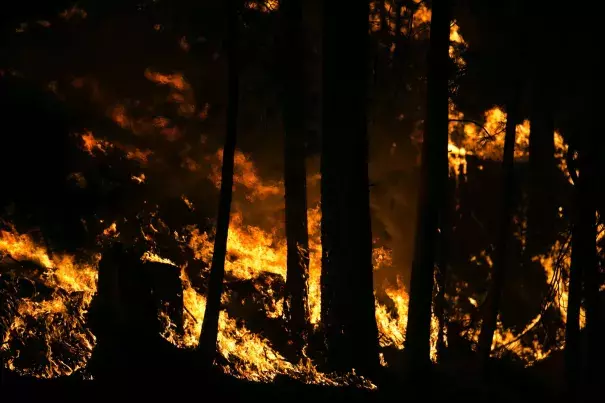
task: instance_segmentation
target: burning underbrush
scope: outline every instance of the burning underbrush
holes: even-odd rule
[[[82,223],[98,244],[69,254],[51,246],[45,236],[4,222],[0,227],[0,352],[8,369],[16,374],[41,378],[72,376],[91,378],[87,366],[98,342],[89,325],[89,311],[97,289],[98,268],[107,245],[117,241],[140,246],[142,265],[179,273],[178,304],[157,310],[165,342],[185,352],[197,348],[206,304],[206,284],[213,252],[213,228],[201,222],[215,213],[199,213],[209,203],[199,184],[208,178],[210,191],[220,188],[222,150],[205,135],[213,126],[197,126],[213,118],[215,106],[196,98],[194,87],[181,72],[163,73],[147,67],[140,75],[154,85],[154,103],[130,99],[114,100],[94,78],[72,78],[70,90],[82,92],[90,86],[91,96],[112,124],[110,131],[79,129],[76,141],[89,169],[69,174],[79,193],[89,191],[92,200],[96,186],[105,198]],[[309,197],[309,321],[314,330],[302,355],[291,353],[283,313],[286,272],[286,244],[283,225],[283,182],[262,178],[251,156],[240,151],[235,154],[234,199],[229,235],[223,308],[220,315],[218,343],[222,359],[215,363],[228,375],[256,382],[270,382],[285,376],[309,384],[375,386],[363,378],[352,374],[329,374],[321,371],[321,250],[320,233],[321,209],[317,197]],[[504,316],[499,320],[492,347],[494,356],[508,356],[530,366],[564,345],[562,330],[566,317],[570,249],[568,239],[560,236],[547,251],[527,259],[537,266],[548,289],[537,314],[512,326]],[[503,153],[506,113],[499,107],[490,108],[478,122],[471,122],[451,103],[449,158],[452,181],[456,183],[456,213],[464,208],[461,187],[486,186],[498,175],[494,173]],[[447,315],[443,331],[443,344],[475,349],[481,322],[481,308],[486,294],[475,283],[485,284],[493,268],[489,239],[452,264],[446,289]],[[404,245],[393,239],[375,239],[373,254],[375,274],[383,281],[375,281],[375,309],[382,365],[396,367],[405,343],[409,301],[404,279],[410,262],[395,264],[392,254]],[[527,161],[530,129],[528,120],[517,126],[515,161],[522,165]],[[175,224],[153,207],[170,197],[177,201],[177,211],[196,212]],[[465,64],[460,51],[466,47],[457,25],[452,23],[450,55],[461,69]],[[566,161],[567,147],[559,133],[554,133],[556,164],[569,182]],[[399,27],[403,33],[430,21],[430,10],[421,2],[410,26]],[[431,358],[437,362],[438,319],[434,315],[431,324]],[[122,198],[128,209],[112,201],[113,190],[126,188],[122,180],[136,189]],[[523,211],[517,213],[516,242],[525,244]],[[251,9],[275,8],[278,2],[248,2]],[[468,198],[480,200],[467,210],[485,202],[487,191],[480,189]],[[455,235],[467,241],[481,231],[472,229]],[[388,17],[394,37],[396,10],[388,6]],[[471,213],[458,223],[459,228],[479,218]],[[411,134],[414,145],[422,141],[420,129]],[[318,185],[319,173],[309,175],[308,184]],[[60,95],[65,89],[55,83],[53,92]],[[184,36],[180,42],[183,51],[189,46]],[[465,269],[477,278],[474,283],[466,276]],[[410,220],[397,224],[411,227]]]
[[[77,259],[73,256],[50,253],[40,239],[36,243],[33,236],[19,233],[12,227],[0,233],[0,250],[2,254],[2,295],[5,307],[2,340],[8,368],[20,374],[46,378],[70,375],[77,372],[86,375],[86,364],[95,346],[95,337],[86,326],[86,312],[96,289],[96,268],[101,255],[95,254]],[[325,374],[319,371],[311,359],[305,355],[297,361],[288,360],[278,346],[286,342],[282,318],[283,288],[285,277],[285,241],[277,231],[267,232],[258,227],[245,225],[240,213],[235,211],[229,236],[226,291],[223,298],[224,309],[220,317],[219,348],[224,360],[220,365],[227,374],[253,381],[271,382],[277,376],[284,375],[304,382],[331,385],[355,384],[372,388],[372,384],[353,374],[345,375]],[[180,272],[183,294],[182,327],[166,312],[158,313],[164,326],[163,337],[175,346],[191,350],[197,346],[205,308],[203,281],[193,278],[186,264],[181,267],[151,250],[141,256],[143,260],[176,267]],[[377,291],[376,312],[380,345],[401,350],[404,346],[407,317],[408,294],[400,280]],[[311,321],[318,330],[320,305],[319,284],[321,247],[319,240],[320,208],[309,209],[311,257],[310,288]],[[514,333],[499,326],[494,342],[494,349],[502,351],[502,347],[530,363],[549,355],[536,340],[530,347],[519,341],[541,318],[537,318],[523,331]],[[188,227],[182,235],[174,234],[189,251],[194,260],[204,263],[201,275],[205,277],[212,254],[212,233],[200,232],[196,227]],[[374,247],[375,270],[387,269],[392,264],[389,249],[382,247]],[[553,255],[541,257],[545,268],[552,270],[553,264],[546,261],[568,251],[553,248]],[[433,317],[432,354],[436,360],[437,319]],[[563,311],[563,303],[566,293],[563,288],[554,304]],[[105,231],[103,237],[111,240],[119,233],[112,223],[113,231]],[[470,341],[476,341],[477,323],[467,335]],[[562,281],[551,274],[548,281]],[[464,320],[462,316],[449,319]]]
[[[164,310],[158,313],[164,328],[162,335],[169,342],[183,350],[197,347],[205,306],[206,281],[213,252],[213,229],[201,223],[169,226],[151,203],[143,202],[151,211],[135,212],[136,217],[116,217],[100,222],[96,247],[73,255],[51,252],[43,236],[19,232],[7,223],[0,234],[2,313],[2,351],[8,368],[20,374],[44,378],[70,375],[77,372],[87,376],[86,367],[95,345],[95,337],[87,325],[87,311],[97,288],[97,270],[104,244],[117,241],[143,244],[142,259],[180,271],[182,298],[176,317]],[[283,316],[283,296],[286,273],[286,244],[283,227],[283,182],[262,178],[250,156],[239,151],[235,155],[235,197],[229,234],[226,267],[226,287],[220,319],[219,348],[224,359],[220,364],[226,373],[253,381],[270,382],[278,376],[286,376],[308,383],[370,385],[355,375],[327,375],[318,370],[313,352],[321,349],[320,295],[321,251],[320,230],[321,210],[317,197],[309,199],[309,320],[315,331],[303,356],[293,356],[289,351]],[[564,324],[567,293],[565,280],[569,269],[569,250],[559,241],[548,252],[532,259],[543,267],[545,280],[557,295],[543,306],[539,314],[519,327],[506,326],[500,321],[494,340],[494,355],[511,354],[528,365],[545,357],[563,342],[559,333],[556,346],[545,346],[534,330],[543,324],[543,312],[550,308],[556,310]],[[408,300],[403,278],[406,268],[394,266],[391,248],[398,247],[377,239],[374,244],[374,269],[383,280],[375,289],[379,343],[385,352],[400,351],[404,348]],[[451,106],[450,167],[456,178],[466,178],[470,160],[478,172],[501,158],[504,139],[502,129],[507,115],[497,108],[489,110],[480,124],[462,123],[464,117]],[[444,344],[453,338],[462,338],[472,350],[476,342],[480,325],[478,316],[481,300],[467,282],[461,281],[447,288],[448,320],[444,325]],[[146,152],[85,132],[77,138],[81,151],[99,165],[114,154],[138,164],[136,172],[125,176],[139,190],[155,179]],[[219,187],[222,150],[200,157],[210,168],[206,177],[215,188]],[[475,272],[488,274],[492,265],[488,250],[463,257]],[[517,127],[517,161],[527,160],[528,122]],[[178,199],[179,209],[186,212],[198,212],[201,205],[182,194]],[[556,157],[562,172],[566,174],[565,158],[566,146],[556,133]],[[431,333],[432,359],[437,360],[438,319],[433,316]],[[395,354],[380,355],[382,364],[387,367],[400,358]],[[319,175],[309,175],[309,187],[317,186]],[[450,323],[462,324],[460,330],[449,330]],[[521,229],[516,237],[522,242],[524,235]],[[86,183],[87,178],[80,174],[79,182]],[[262,215],[261,224],[251,219]],[[193,171],[201,175],[199,163]]]
[[[60,375],[69,375],[85,368],[95,343],[95,337],[86,326],[86,310],[96,290],[96,267],[101,255],[93,255],[84,260],[77,260],[71,255],[49,254],[46,248],[35,242],[30,235],[20,234],[11,229],[11,231],[1,230],[0,235],[0,248],[2,268],[0,272],[0,291],[3,304],[2,327],[2,353],[9,358],[6,363],[8,368],[21,374],[48,378]]]
[[[50,252],[42,236],[20,233],[8,223],[0,234],[2,318],[2,351],[8,368],[18,374],[46,378],[79,374],[87,377],[86,365],[95,347],[95,336],[87,326],[87,311],[97,288],[97,270],[104,244],[129,239],[121,233],[135,234],[146,249],[140,259],[180,271],[182,303],[177,313],[162,310],[158,313],[164,339],[180,349],[193,349],[197,346],[205,308],[205,286],[213,251],[213,230],[196,224],[171,229],[156,212],[152,212],[146,224],[141,219],[108,221],[98,235],[98,248],[73,255]],[[270,382],[281,375],[307,383],[334,385],[353,384],[370,388],[373,384],[353,374],[325,374],[318,369],[314,355],[321,343],[320,300],[321,249],[320,234],[321,210],[317,200],[312,200],[308,211],[310,264],[309,271],[309,320],[315,331],[303,356],[293,357],[289,351],[283,315],[283,295],[286,273],[286,243],[281,222],[283,186],[282,182],[262,180],[249,156],[237,152],[234,178],[236,199],[230,225],[223,306],[219,323],[219,349],[223,359],[219,364],[226,374],[253,381]],[[453,123],[451,127],[450,166],[457,176],[466,175],[468,158],[474,158],[481,163],[500,158],[503,140],[501,129],[505,115],[497,108],[485,114],[485,127],[497,137],[490,143],[483,143],[477,125]],[[379,343],[384,352],[401,351],[404,347],[407,318],[408,296],[403,280],[398,276],[386,276],[389,280],[377,285],[375,292]],[[534,330],[543,323],[542,312],[521,329],[506,327],[499,322],[493,345],[495,355],[509,354],[529,365],[548,356],[553,349],[562,346],[561,334],[557,335],[558,345],[545,346]],[[444,342],[453,337],[463,339],[472,349],[476,343],[480,324],[476,317],[479,307],[475,294],[463,282],[448,291],[449,317],[444,330]],[[543,268],[547,282],[556,294],[541,311],[552,308],[559,312],[564,324],[567,293],[565,281],[569,267],[569,249],[557,242],[548,253],[534,258]],[[91,156],[104,155],[113,150],[129,155],[126,147],[95,138],[90,131],[81,136],[83,151]],[[376,240],[374,246],[374,268],[376,272],[400,273],[402,269],[394,267],[390,244]],[[205,158],[211,167],[208,178],[216,187],[220,182],[219,169],[222,156],[221,150]],[[248,213],[256,207],[271,217],[271,226],[250,224]],[[528,128],[526,122],[518,127],[518,160],[525,159]],[[431,338],[431,359],[437,360],[438,319],[433,316]],[[491,259],[487,251],[469,259],[472,264],[491,270]],[[561,170],[565,172],[564,160],[565,146],[557,134],[557,149]],[[197,206],[184,195],[180,197],[183,211],[195,211]],[[389,366],[400,357],[389,353],[380,355],[382,365]],[[137,184],[143,186],[150,175],[141,174]],[[462,324],[462,330],[451,332],[450,323]],[[318,175],[310,175],[309,183],[317,183]],[[462,121],[462,116],[452,109],[452,114]],[[280,200],[274,209],[271,200]]]

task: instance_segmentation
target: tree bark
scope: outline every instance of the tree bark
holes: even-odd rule
[[[441,205],[446,192],[448,168],[448,75],[449,57],[450,1],[445,0],[433,3],[430,43],[427,100],[427,111],[422,151],[422,159],[415,247],[411,278],[408,322],[406,333],[406,349],[411,367],[416,369],[425,368],[430,362],[430,331],[434,268],[436,261],[436,245],[438,237],[439,216],[441,212]]]
[[[236,145],[239,101],[239,85],[237,51],[238,12],[236,4],[238,0],[227,0],[226,10],[227,14],[227,30],[226,47],[228,62],[228,101],[226,117],[226,134],[222,161],[221,182],[214,249],[211,266],[206,307],[200,338],[199,348],[209,361],[213,359],[217,352],[218,326],[225,269],[225,263],[232,196],[234,164],[234,157]]]
[[[599,269],[597,257],[597,228],[596,224],[597,194],[600,188],[598,181],[599,175],[597,170],[599,157],[595,153],[593,149],[584,151],[585,157],[580,156],[581,164],[579,182],[577,188],[578,196],[577,205],[579,233],[580,238],[578,247],[582,249],[577,256],[579,260],[577,264],[583,267],[583,293],[586,310],[586,335],[587,342],[586,379],[591,387],[595,386],[602,373],[602,356],[603,352],[602,341],[602,328],[599,273]]]
[[[555,183],[557,172],[554,156],[555,149],[554,144],[554,119],[550,89],[550,83],[547,78],[543,77],[548,68],[538,69],[533,80],[534,84],[530,119],[531,123],[531,129],[529,141],[529,164],[530,174],[528,191],[529,195],[527,244],[529,256],[533,256],[546,252],[546,248],[553,244],[556,234],[555,225],[558,214],[558,207],[555,189]]]
[[[446,305],[446,291],[448,268],[449,243],[452,236],[452,212],[454,208],[453,203],[455,193],[456,179],[449,179],[448,184],[441,208],[439,227],[439,236],[438,269],[436,273],[436,281],[435,310],[434,314],[438,321],[437,352],[438,358],[442,357],[445,351],[445,331],[448,321]],[[449,165],[448,168],[448,177],[449,175]]]
[[[306,126],[304,100],[304,48],[303,43],[302,0],[285,0],[282,6],[285,40],[283,48],[284,60],[284,119],[285,139],[284,162],[285,196],[285,220],[287,244],[287,269],[286,290],[284,302],[284,310],[288,323],[291,339],[294,343],[296,349],[300,351],[304,346],[309,327],[308,282],[309,259],[306,181],[306,158],[305,130]]]
[[[373,289],[372,244],[370,215],[366,110],[368,67],[367,63],[369,10],[367,2],[355,1],[323,1],[323,89],[322,112],[321,178],[322,224],[322,319],[324,327],[328,364],[334,369],[347,370],[355,368],[358,372],[371,375],[378,369],[378,346]],[[347,9],[347,18],[343,18],[342,11]]]
[[[506,108],[507,113],[502,168],[503,179],[502,190],[502,199],[500,230],[497,248],[497,259],[495,263],[489,293],[485,303],[483,319],[478,344],[478,349],[481,366],[485,372],[488,366],[493,338],[496,327],[502,292],[504,285],[509,259],[512,232],[511,228],[514,209],[514,152],[516,136],[516,126],[519,120],[519,93],[518,86],[512,89],[511,99]]]
[[[572,252],[568,296],[567,319],[565,333],[565,367],[569,391],[575,395],[582,370],[582,358],[580,339],[580,313],[582,301],[582,283],[583,273],[586,262],[587,245],[591,242],[586,238],[590,232],[590,220],[594,221],[594,215],[584,209],[583,196],[585,184],[581,176],[574,178],[575,188],[575,207],[572,213]]]

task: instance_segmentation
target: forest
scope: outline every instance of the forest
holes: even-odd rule
[[[38,3],[7,2],[0,16],[0,170],[3,174],[0,195],[0,395],[25,399],[63,400],[70,395],[89,400],[164,399],[193,396],[202,400],[330,399],[356,401],[428,400],[451,401],[599,401],[604,398],[605,280],[605,141],[598,121],[605,88],[599,53],[603,50],[596,5],[558,5],[536,0],[50,0]]]

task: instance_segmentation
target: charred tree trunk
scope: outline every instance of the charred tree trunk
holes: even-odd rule
[[[430,362],[430,331],[434,268],[436,261],[439,219],[443,199],[445,195],[448,177],[448,75],[449,57],[450,1],[445,0],[433,3],[430,43],[427,100],[427,111],[422,152],[422,160],[415,247],[411,276],[408,323],[406,333],[406,351],[409,355],[409,362],[412,368],[426,368]]]
[[[201,331],[199,347],[202,352],[211,362],[217,352],[218,326],[225,268],[225,263],[232,196],[234,165],[234,157],[236,145],[239,101],[239,85],[237,51],[238,11],[237,6],[238,0],[227,0],[226,10],[227,28],[226,48],[228,61],[228,101],[226,117],[226,134],[222,162],[220,195],[216,231],[209,283],[206,308]]]
[[[600,149],[596,147],[585,151],[585,161],[580,155],[580,174],[577,192],[578,196],[577,204],[579,233],[581,245],[577,245],[582,250],[578,253],[579,265],[583,266],[583,293],[586,310],[586,338],[587,342],[586,363],[586,379],[593,388],[602,373],[602,327],[598,260],[597,259],[597,225],[596,220],[597,202],[597,193],[600,189],[598,181],[598,156],[594,149]]]
[[[284,310],[289,328],[290,338],[299,352],[304,346],[309,326],[308,283],[309,263],[305,156],[306,158],[304,90],[304,61],[302,0],[286,0],[282,7],[285,38],[283,49],[285,59],[284,68],[284,118],[285,140],[284,163],[285,193],[285,220],[287,244],[287,269],[286,290],[284,302]]]
[[[528,190],[529,201],[528,212],[528,227],[527,240],[529,257],[546,252],[543,250],[553,244],[556,235],[555,226],[558,214],[558,207],[555,189],[555,181],[557,177],[557,169],[554,156],[555,151],[554,142],[554,116],[548,77],[544,77],[549,68],[545,68],[535,72],[530,120],[531,128],[529,143],[529,158],[530,174]]]
[[[487,371],[493,338],[496,327],[502,292],[504,286],[506,272],[508,267],[512,233],[511,228],[514,209],[514,152],[516,136],[516,126],[519,120],[519,87],[515,86],[511,95],[511,99],[506,107],[507,117],[503,155],[502,169],[503,179],[501,200],[502,204],[501,210],[499,236],[497,248],[497,259],[495,263],[488,296],[485,302],[483,318],[478,344],[479,358],[483,369]]]
[[[593,245],[596,239],[591,241],[591,229],[595,221],[595,212],[591,210],[589,205],[590,201],[586,196],[589,191],[589,186],[586,170],[581,170],[579,176],[575,174],[576,166],[570,164],[570,170],[575,185],[574,198],[574,208],[572,214],[572,252],[569,285],[566,329],[565,358],[566,373],[569,391],[574,395],[578,392],[578,383],[582,373],[582,352],[580,338],[580,313],[582,302],[582,282],[586,268],[590,264],[591,256],[596,253],[596,249],[591,250],[591,245]],[[567,159],[572,162],[571,158]]]
[[[322,234],[322,275],[321,280],[322,314],[329,367],[348,371],[353,368],[362,373],[371,374],[378,368],[378,346],[373,289],[372,246],[369,194],[368,161],[368,145],[366,121],[368,22],[368,2],[352,1],[323,1],[323,85],[322,118],[321,170]],[[342,18],[342,9],[347,9],[347,18]]]
[[[452,212],[454,208],[453,203],[455,192],[456,180],[449,179],[448,184],[441,208],[439,228],[439,241],[438,264],[438,269],[436,273],[436,281],[435,310],[434,314],[438,321],[437,353],[438,357],[444,356],[445,348],[445,331],[448,320],[446,308],[446,289],[448,269],[448,257],[449,243],[452,236]],[[449,165],[448,167],[448,176],[449,174]]]

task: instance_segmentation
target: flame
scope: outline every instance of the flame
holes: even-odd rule
[[[181,199],[185,204],[190,211],[194,211],[195,209],[195,207],[191,201],[184,195],[183,196],[182,194]]]
[[[269,196],[283,194],[283,183],[266,183],[261,179],[253,162],[248,156],[240,151],[236,151],[234,158],[234,174],[233,178],[234,184],[243,186],[246,192],[246,198],[250,201],[257,199],[264,199]],[[223,150],[219,149],[211,160],[216,162],[211,165],[211,172],[208,177],[216,187],[220,189],[221,177],[220,169],[222,162]]]
[[[455,109],[454,105],[450,102],[450,111],[449,116],[452,121],[449,126],[450,134],[450,139],[448,147],[450,167],[458,174],[466,169],[466,157],[471,155],[484,160],[502,160],[504,145],[506,120],[507,115],[501,108],[495,107],[485,112],[483,122],[471,123],[464,122],[464,115]],[[527,161],[529,154],[530,121],[526,120],[516,126],[515,153],[515,159],[519,161]],[[566,157],[568,146],[559,132],[554,131],[555,158],[560,171],[571,181],[567,168]],[[478,124],[482,124],[481,128]]]
[[[174,141],[181,136],[180,129],[174,126],[169,127],[170,122],[166,117],[147,118],[145,117],[136,119],[129,115],[126,105],[121,104],[117,104],[109,108],[108,115],[118,126],[126,130],[130,130],[133,134],[140,135],[150,133],[158,133],[162,135],[169,141]],[[192,106],[183,106],[184,104],[179,108],[180,114],[189,114]]]
[[[568,282],[571,266],[571,248],[570,243],[557,240],[546,254],[534,256],[532,260],[541,264],[546,275],[546,280],[550,287],[551,293],[542,309],[543,312],[551,305],[557,309],[563,324],[567,322],[567,313],[569,286]],[[548,357],[554,350],[563,348],[565,344],[562,328],[556,336],[556,343],[554,347],[545,348],[535,334],[529,345],[521,339],[538,325],[542,319],[542,315],[538,314],[520,332],[516,332],[512,329],[506,329],[498,317],[497,326],[492,343],[492,352],[499,356],[507,351],[522,359],[526,366],[530,366]],[[485,263],[492,269],[493,263],[487,251],[482,251],[479,256],[472,256],[470,260],[478,264]],[[597,227],[597,244],[605,237],[604,226],[600,224],[598,213],[596,217]],[[469,329],[465,336],[470,340],[477,344],[479,334],[477,329]],[[586,318],[585,307],[580,307],[580,330],[586,326]],[[479,303],[474,299],[469,297],[469,301],[475,308]],[[595,252],[602,253],[600,245]]]
[[[235,376],[258,381],[271,381],[278,375],[285,375],[311,383],[334,384],[361,384],[372,388],[366,381],[351,374],[346,375],[324,374],[318,372],[310,359],[304,355],[298,363],[289,362],[263,337],[248,330],[245,325],[223,312],[220,317],[219,349],[226,361],[223,370]],[[264,274],[274,274],[286,280],[286,245],[282,228],[277,227],[270,230],[247,224],[244,215],[235,204],[228,240],[228,253],[226,268],[228,277],[243,280],[257,279]],[[32,260],[52,274],[54,288],[70,292],[85,292],[86,298],[78,307],[79,316],[85,311],[95,290],[96,272],[93,266],[77,266],[72,256],[50,256],[44,247],[37,245],[28,237],[5,231],[2,236],[0,250],[9,251],[12,258]],[[392,346],[398,349],[404,348],[408,301],[408,294],[399,278],[395,284],[384,287],[385,301],[376,300],[376,317],[379,333],[379,344],[383,347]],[[196,291],[182,269],[181,275],[184,291],[184,333],[179,334],[165,313],[159,313],[165,325],[164,338],[183,349],[197,346],[205,307],[205,298]],[[320,233],[321,207],[317,204],[308,209],[310,266],[309,287],[310,322],[317,327],[320,320],[320,294],[321,250]],[[283,185],[279,182],[267,182],[260,177],[252,160],[239,151],[236,156],[236,169],[235,182],[238,186],[237,191],[245,191],[247,201],[262,200],[268,196],[283,196]],[[12,332],[25,327],[24,315],[69,317],[65,297],[53,296],[50,300],[36,301],[24,299],[19,302],[19,308],[5,339],[10,341]],[[523,346],[511,331],[503,329],[500,322],[494,340],[494,349],[503,346],[530,362],[546,357],[549,351],[542,351],[538,341],[531,346]],[[213,232],[203,232],[191,226],[188,236],[188,245],[194,253],[195,259],[211,262],[213,245]],[[282,318],[283,299],[275,297],[270,286],[258,286],[257,290],[271,301],[265,305],[267,318]],[[392,266],[391,252],[375,242],[373,253],[375,271]],[[79,330],[82,339],[88,342],[80,354],[78,368],[83,368],[94,344],[94,337],[86,330]],[[431,358],[436,361],[437,318],[433,316],[431,322]],[[173,262],[150,251],[143,255],[143,260],[177,265]],[[72,372],[49,364],[48,372],[37,372],[38,376],[53,376]],[[104,235],[111,236],[117,234],[117,225],[114,223],[104,231]],[[473,260],[481,259],[491,265],[491,258],[484,252]],[[449,149],[466,156],[466,149],[451,145]],[[195,207],[184,195],[182,199],[191,210]],[[51,331],[44,337],[60,338]],[[531,328],[540,318],[536,318],[525,329]],[[13,358],[9,367],[18,370]],[[485,116],[503,117],[495,112]],[[470,337],[475,340],[476,332],[469,332]],[[220,160],[220,151],[213,157]],[[228,300],[231,295],[225,294],[224,299]],[[45,282],[52,277],[48,273]],[[382,355],[381,362],[387,364]]]
[[[111,143],[107,141],[97,139],[91,131],[88,131],[83,134],[81,134],[82,146],[85,151],[92,156],[95,156],[94,152],[97,151],[101,152],[103,154],[107,154],[107,150],[113,147]]]
[[[144,74],[147,79],[158,84],[162,85],[166,85],[174,89],[174,90],[182,92],[191,88],[188,82],[184,79],[183,75],[179,73],[171,74],[164,74],[150,70],[151,69],[146,69]]]
[[[144,262],[153,262],[165,264],[173,266],[178,267],[174,262],[169,259],[165,258],[163,258],[155,253],[150,251],[147,251],[142,255],[141,260]]]
[[[351,374],[342,375],[332,374],[325,374],[318,372],[310,359],[305,356],[296,364],[289,362],[277,351],[273,348],[268,340],[259,335],[249,331],[245,326],[240,325],[223,310],[219,317],[219,325],[218,346],[220,354],[230,363],[222,367],[225,372],[239,378],[260,382],[271,382],[279,375],[285,375],[311,384],[338,385],[349,385],[354,384],[371,390],[377,387],[362,377]],[[186,348],[196,347],[198,343],[206,305],[206,298],[196,292],[183,269],[180,277],[183,283],[185,308],[184,321],[185,331],[183,335],[177,334],[172,326],[167,326],[164,337],[175,345]],[[165,314],[163,319],[170,321]]]
[[[412,27],[418,27],[425,24],[429,24],[431,21],[432,13],[430,9],[424,3],[420,4],[413,16],[413,20]]]
[[[43,270],[35,280],[52,289],[51,295],[42,299],[37,292],[30,297],[15,299],[16,308],[10,318],[10,323],[2,336],[2,350],[8,351],[7,367],[23,375],[30,375],[42,378],[49,378],[64,375],[69,375],[85,367],[95,344],[95,337],[85,326],[85,315],[96,289],[97,273],[96,268],[101,255],[94,255],[89,262],[77,262],[74,256],[61,254],[50,255],[45,247],[36,244],[28,234],[20,234],[14,231],[0,231],[0,251],[4,259],[9,258],[20,262],[31,261]],[[30,341],[35,342],[40,339],[44,341],[45,350],[37,352],[45,357],[37,368],[20,362],[19,346]],[[16,274],[27,276],[18,270]]]
[[[236,204],[231,220],[227,246],[227,259],[225,265],[226,275],[239,280],[252,280],[268,273],[280,276],[285,281],[286,276],[286,241],[281,227],[267,231],[257,226],[246,224],[243,213],[237,210]],[[396,285],[386,289],[386,295],[394,309],[388,309],[386,305],[376,299],[376,317],[380,336],[379,342],[382,347],[393,346],[402,350],[404,345],[407,314],[408,294],[400,280]],[[308,209],[307,215],[308,219],[310,265],[308,278],[309,292],[310,323],[317,327],[320,321],[321,306],[320,289],[321,261],[321,210],[318,204]],[[252,201],[274,195],[283,195],[283,183],[267,183],[259,177],[253,162],[244,153],[236,152],[234,182],[242,187],[246,194],[246,199]],[[190,230],[189,246],[194,252],[195,258],[210,264],[213,250],[212,233],[201,232],[197,228]],[[392,266],[391,251],[383,247],[374,246],[373,252],[374,270]],[[267,318],[281,317],[282,304],[278,301],[266,307]],[[432,358],[436,360],[437,319],[433,317],[432,326]],[[216,167],[210,177],[217,186],[221,178]],[[272,289],[260,289],[259,291],[270,299],[274,298]],[[220,160],[222,156],[220,149],[216,156]],[[197,338],[191,338],[197,344]]]
[[[119,233],[117,229],[117,223],[115,222],[113,222],[110,226],[105,229],[104,228],[103,234],[105,237],[112,238],[117,238],[119,235]]]
[[[159,85],[167,86],[171,89],[166,101],[179,104],[178,112],[180,116],[192,117],[195,113],[196,108],[195,99],[192,88],[188,81],[185,79],[184,75],[178,72],[171,74],[164,74],[157,71],[154,71],[149,68],[145,70],[144,75],[147,79]],[[168,137],[174,137],[178,135],[172,132],[177,129],[176,128],[172,128],[172,131],[164,129],[162,133]],[[181,40],[181,47],[183,46],[183,42]]]
[[[280,1],[278,0],[250,0],[245,2],[245,7],[252,10],[256,10],[264,13],[268,13],[276,11],[279,9]]]
[[[75,17],[80,17],[78,18],[85,19],[87,16],[87,12],[83,9],[74,4],[72,7],[63,11],[59,14],[61,18],[66,19],[64,20],[69,20]]]
[[[141,175],[135,176],[137,175],[132,175],[131,178],[133,181],[139,184],[141,184],[145,183],[146,177],[144,173],[139,174]]]
[[[82,149],[90,155],[94,157],[96,152],[106,155],[110,149],[116,148],[124,152],[127,159],[136,161],[143,165],[147,164],[151,155],[153,155],[153,151],[146,149],[142,150],[135,147],[125,145],[118,143],[112,143],[106,140],[97,139],[91,131],[88,131],[80,135],[82,142]],[[145,174],[141,174],[137,176],[132,175],[132,179],[140,184],[145,181]]]
[[[72,373],[84,367],[95,342],[94,337],[84,326],[84,315],[96,288],[96,267],[100,256],[93,257],[90,263],[80,263],[72,255],[51,254],[27,235],[21,235],[14,231],[2,231],[0,235],[0,251],[16,260],[30,260],[44,270],[36,279],[54,290],[48,298],[23,298],[19,300],[9,328],[3,336],[3,349],[10,349],[15,340],[33,332],[35,337],[43,337],[47,347],[45,368],[25,368],[18,365],[19,352],[12,354],[8,363],[9,369],[42,377],[50,377]],[[281,374],[310,383],[333,385],[354,384],[369,388],[376,386],[353,374],[340,375],[320,373],[305,353],[298,363],[291,363],[264,337],[249,330],[246,325],[222,311],[219,322],[219,351],[228,363],[223,366],[225,372],[248,380],[268,382]],[[255,280],[267,273],[286,281],[286,245],[282,227],[268,229],[246,223],[246,216],[235,204],[229,234],[226,266],[227,280]],[[468,122],[450,122],[450,167],[458,173],[465,173],[467,156],[485,159],[497,160],[502,158],[506,113],[496,107],[485,112],[482,123],[486,131]],[[399,277],[396,282],[385,287],[383,296],[375,298],[375,313],[378,326],[380,346],[403,349],[408,315],[408,294]],[[184,308],[184,332],[179,334],[166,313],[160,312],[160,317],[165,325],[163,336],[174,345],[184,348],[194,348],[198,342],[206,303],[205,296],[198,294],[181,266]],[[249,155],[237,151],[235,157],[234,190],[243,193],[248,202],[283,196],[283,182],[263,180]],[[309,320],[316,328],[320,323],[320,294],[321,250],[320,233],[321,211],[319,204],[310,203],[308,214],[310,263],[309,272]],[[144,75],[146,79],[169,90],[167,101],[178,105],[178,114],[189,117],[198,116],[202,121],[209,116],[209,103],[197,112],[191,86],[181,73],[166,74],[146,68]],[[164,116],[136,119],[130,115],[126,105],[118,104],[109,109],[109,114],[116,124],[137,134],[155,132],[172,141],[181,135],[180,129],[174,126],[172,120]],[[531,346],[521,345],[519,336],[530,330],[541,318],[536,316],[518,336],[499,322],[492,347],[501,351],[503,346],[528,362],[542,359],[548,355],[536,340]],[[81,135],[83,150],[92,156],[106,154],[112,147],[123,151],[127,158],[146,165],[153,152],[96,139],[91,131]],[[544,266],[549,282],[557,287],[558,295],[554,302],[565,319],[567,300],[566,285],[554,268],[553,260],[562,245],[555,244],[549,254],[538,258]],[[193,251],[195,259],[210,263],[213,251],[213,231],[203,232],[195,227],[189,227],[187,246]],[[266,317],[274,319],[283,317],[283,299],[276,296],[270,284],[256,285],[257,291],[271,301],[265,304]],[[455,21],[450,28],[450,56],[460,68],[465,63],[458,51],[466,46]],[[515,158],[522,160],[528,157],[529,123],[525,121],[517,126]],[[393,266],[391,251],[375,243],[373,251],[374,271]],[[208,158],[211,169],[209,179],[219,188],[222,149]],[[56,355],[51,347],[58,343],[69,343],[76,346],[75,363]],[[430,22],[431,12],[422,2],[413,16],[413,27],[417,28]],[[567,147],[559,133],[555,133],[556,156],[562,171],[566,172],[565,158]],[[248,7],[264,12],[273,11],[279,7],[278,0],[246,2]],[[176,263],[157,254],[153,248],[142,256],[142,261],[162,263],[178,267]],[[431,321],[431,358],[436,361],[437,318],[433,315]],[[187,156],[183,164],[191,171],[201,170],[201,165]],[[44,322],[45,326],[42,333],[28,325],[29,318]],[[105,237],[119,236],[115,222],[103,231]],[[450,119],[462,121],[465,117],[450,104]],[[475,260],[481,260],[492,266],[491,257],[483,251]],[[184,194],[181,199],[191,211],[196,207]],[[146,180],[145,175],[131,176],[132,180],[141,183]],[[188,50],[189,44],[183,36],[180,42],[181,49]],[[70,14],[85,17],[86,12],[71,10]],[[382,353],[379,358],[382,366],[388,365]],[[154,242],[152,233],[144,235],[147,241]],[[477,333],[470,330],[469,337],[475,341]],[[388,16],[392,17],[392,8],[387,1]],[[73,86],[82,87],[84,82],[74,81]],[[225,292],[224,301],[228,301],[232,296]],[[485,131],[489,132],[490,141],[485,141]],[[477,306],[477,300],[469,299],[472,305]],[[456,319],[466,320],[465,316]]]
[[[151,155],[153,155],[153,151],[147,149],[145,150],[141,150],[137,148],[134,148],[127,151],[126,152],[126,158],[128,159],[137,161],[142,164],[147,164]]]

